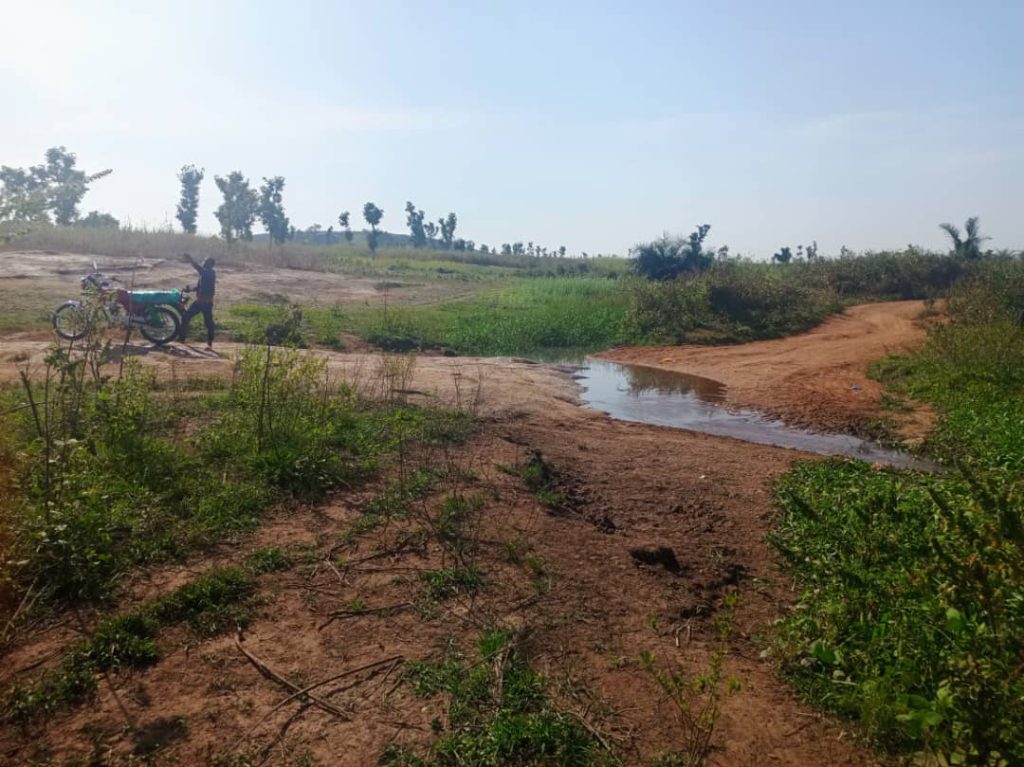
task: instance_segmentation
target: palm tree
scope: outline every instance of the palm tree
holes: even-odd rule
[[[992,238],[981,236],[979,228],[979,218],[975,216],[967,219],[962,237],[960,231],[955,225],[948,223],[940,224],[940,228],[948,234],[953,243],[953,251],[954,255],[968,259],[977,259],[982,255],[981,250],[982,243]]]

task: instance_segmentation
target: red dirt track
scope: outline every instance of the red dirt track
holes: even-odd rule
[[[370,567],[328,567],[326,558],[375,489],[339,493],[318,507],[293,507],[271,515],[260,530],[183,564],[156,567],[125,582],[122,605],[166,591],[212,566],[235,561],[259,546],[303,547],[308,563],[260,580],[265,603],[247,632],[246,647],[272,667],[305,684],[394,654],[412,660],[437,656],[447,635],[472,642],[483,620],[523,630],[531,663],[551,681],[557,701],[603,733],[626,764],[642,764],[681,739],[670,708],[638,660],[642,650],[698,674],[717,645],[714,618],[731,592],[739,596],[725,670],[741,687],[725,696],[709,763],[723,767],[869,765],[884,761],[861,743],[855,729],[799,702],[772,666],[764,638],[794,597],[764,538],[773,524],[772,482],[804,454],[678,430],[623,422],[578,407],[576,387],[565,370],[516,360],[420,357],[406,386],[414,402],[469,407],[480,415],[483,428],[467,445],[422,460],[458,465],[468,486],[486,499],[480,531],[480,562],[491,585],[478,599],[445,604],[434,619],[411,610],[324,623],[328,613],[358,600],[370,607],[416,599],[416,570],[439,566],[434,549],[383,556]],[[0,764],[88,755],[96,742],[120,757],[153,749],[168,763],[201,764],[240,746],[262,749],[268,764],[282,764],[304,752],[322,765],[371,765],[391,742],[418,747],[431,742],[431,719],[445,720],[443,700],[418,698],[394,676],[373,678],[330,699],[350,713],[348,722],[314,708],[289,704],[272,713],[288,692],[256,671],[229,636],[197,643],[173,632],[161,639],[162,660],[151,669],[102,681],[96,702],[22,729],[0,729]],[[871,360],[915,346],[924,338],[920,301],[857,306],[812,331],[792,338],[730,347],[620,348],[602,358],[698,374],[727,384],[729,404],[762,408],[808,426],[851,426],[879,416],[880,388],[864,374]],[[67,616],[23,632],[1,655],[0,689],[55,662],[55,652],[76,638],[74,622]],[[224,359],[176,345],[168,350],[137,353],[161,378],[230,376],[233,345],[220,346]],[[505,468],[522,463],[536,449],[554,467],[563,503],[552,512]],[[0,381],[14,381],[21,366],[36,367],[47,343],[36,336],[0,337]],[[371,393],[380,355],[329,353],[330,368]],[[501,558],[502,541],[522,539],[547,568],[548,587],[539,591],[523,568]],[[343,553],[351,561],[394,545],[398,530],[369,532]],[[638,564],[631,551],[664,546],[673,549],[679,569]]]

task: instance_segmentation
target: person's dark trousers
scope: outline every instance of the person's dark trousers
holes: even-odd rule
[[[181,341],[187,340],[189,325],[192,318],[196,315],[202,313],[205,326],[207,333],[207,341],[208,345],[212,345],[214,337],[214,324],[212,312],[213,306],[212,302],[209,302],[197,300],[189,306],[182,317],[180,332],[179,337]]]

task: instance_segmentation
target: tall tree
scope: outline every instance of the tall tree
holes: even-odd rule
[[[344,232],[344,236],[347,242],[351,243],[353,239],[353,235],[350,226],[350,214],[348,210],[343,212],[338,215],[338,221]]]
[[[252,227],[257,217],[259,206],[259,198],[256,192],[251,188],[248,180],[238,171],[233,171],[226,177],[215,176],[215,182],[223,197],[223,203],[214,211],[221,227],[221,235],[230,243],[237,239],[252,240]]]
[[[77,156],[62,146],[46,150],[44,163],[25,169],[0,166],[0,216],[10,220],[29,221],[49,221],[52,213],[54,224],[69,225],[78,219],[78,206],[92,182],[111,174],[111,169],[89,174],[77,168]]]
[[[258,216],[270,238],[271,244],[281,244],[287,239],[290,223],[283,207],[283,190],[286,180],[281,176],[269,178],[264,178],[260,190],[258,210]]]
[[[87,191],[89,184],[110,174],[112,170],[108,169],[92,174],[88,174],[76,168],[77,156],[67,151],[64,146],[48,149],[46,153],[45,176],[48,180],[52,190],[52,204],[55,222],[59,225],[71,225],[78,217],[77,207]]]
[[[384,211],[371,202],[366,202],[363,211],[364,218],[371,228],[371,231],[368,237],[368,243],[371,253],[371,257],[375,259],[376,250],[378,239],[378,231],[377,227],[381,221]]]
[[[423,210],[418,210],[410,200],[406,205],[405,209],[407,216],[407,223],[413,243],[413,247],[420,248],[426,246],[427,236],[424,224],[425,214]]]
[[[181,186],[179,202],[177,206],[176,216],[186,234],[196,234],[197,226],[200,186],[205,174],[204,169],[199,169],[192,165],[184,165],[177,176]]]
[[[426,236],[428,239],[428,241],[432,241],[436,239],[438,232],[438,226],[433,221],[425,223],[424,228]]]
[[[439,223],[441,238],[446,249],[451,249],[453,244],[455,231],[457,224],[457,218],[455,213],[451,212],[446,217],[439,219]]]
[[[30,223],[48,221],[49,201],[45,184],[33,176],[31,170],[2,166],[0,170],[0,223],[25,225]]]
[[[957,227],[949,223],[940,224],[940,228],[947,233],[952,241],[954,255],[969,259],[976,259],[982,256],[981,245],[991,238],[980,235],[979,218],[975,216],[967,219],[963,235]]]

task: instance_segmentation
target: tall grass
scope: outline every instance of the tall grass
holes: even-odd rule
[[[350,315],[352,328],[372,342],[385,347],[442,347],[460,354],[487,355],[528,355],[549,350],[596,351],[622,339],[621,328],[626,308],[625,298],[614,280],[589,277],[562,278],[517,281],[508,287],[486,293],[467,301],[440,305],[392,308],[385,312],[379,309],[367,310]]]

